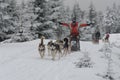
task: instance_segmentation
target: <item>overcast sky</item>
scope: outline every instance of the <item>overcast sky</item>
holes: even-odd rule
[[[118,5],[120,5],[120,0],[63,0],[65,4],[66,5],[71,7],[72,8],[74,3],[77,2],[80,4],[80,8],[83,10],[87,10],[91,2],[95,5],[96,10],[100,11],[104,11],[105,10],[107,6],[112,6],[114,2],[115,3]],[[18,0],[16,1],[21,2],[22,0]],[[28,0],[23,0],[25,1],[30,1]]]
[[[65,5],[67,5],[71,7],[72,7],[72,5],[76,2],[78,2],[79,3],[82,10],[87,10],[91,2],[95,5],[96,10],[103,11],[105,10],[107,6],[112,6],[114,2],[115,3],[118,5],[120,5],[120,0],[65,0],[64,3],[65,1]]]

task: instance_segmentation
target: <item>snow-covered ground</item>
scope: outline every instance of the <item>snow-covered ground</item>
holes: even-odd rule
[[[115,80],[120,80],[120,34],[114,34],[110,35],[110,45],[109,44],[105,44],[101,40],[99,44],[94,44],[91,42],[86,42],[82,41],[80,42],[81,46],[81,51],[79,52],[73,52],[70,54],[61,58],[60,60],[57,59],[54,61],[51,60],[51,56],[48,56],[47,51],[44,59],[41,59],[39,54],[38,51],[38,45],[40,41],[41,40],[36,40],[28,42],[20,43],[1,43],[0,46],[0,80],[106,80],[106,79],[102,77],[105,75],[108,70],[108,59],[107,56],[109,56],[111,53],[111,62],[110,66],[109,66],[111,70],[109,70],[111,72],[111,76],[115,78]],[[88,52],[88,56],[91,58],[91,62],[93,63],[91,68],[85,67],[87,68],[80,68],[76,67],[76,63],[81,59],[86,52]],[[109,52],[102,51],[105,45],[109,45],[108,47],[109,47],[111,51]],[[45,40],[46,45],[47,43],[50,40]]]

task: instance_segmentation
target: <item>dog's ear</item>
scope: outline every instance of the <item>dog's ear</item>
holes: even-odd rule
[[[66,38],[64,38],[64,41],[66,41]]]
[[[51,39],[50,43],[54,42],[52,41]]]

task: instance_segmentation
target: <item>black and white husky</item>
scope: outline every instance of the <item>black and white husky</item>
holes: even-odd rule
[[[53,43],[52,43],[50,47],[52,58],[52,60],[55,60],[56,55],[58,54],[60,60],[62,53],[62,52],[59,44]]]
[[[69,42],[68,38],[64,38],[64,44],[63,48],[64,50],[63,55],[65,55],[66,56],[69,52],[70,54],[69,50],[70,46],[69,48]]]
[[[38,50],[41,57],[42,59],[44,57],[45,53],[45,45],[43,40],[46,38],[43,36],[41,38],[41,42],[39,43]]]

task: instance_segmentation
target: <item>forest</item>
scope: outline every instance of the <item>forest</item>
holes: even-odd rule
[[[120,33],[120,5],[116,5],[115,3],[112,5],[105,8],[107,9],[103,12],[104,11],[97,11],[97,10],[92,2],[89,5],[88,10],[85,10],[81,9],[78,3],[75,3],[73,8],[71,9],[68,7],[64,6],[63,1],[64,0],[30,0],[26,2],[22,1],[21,4],[19,4],[15,1],[17,0],[1,0],[0,3],[0,42],[4,41],[13,42],[22,42],[29,41],[33,40],[38,39],[43,35],[48,39],[62,39],[70,34],[68,28],[64,27],[61,25],[59,25],[59,22],[63,22],[70,23],[75,16],[77,22],[82,23],[95,23],[91,26],[90,26],[83,28],[79,28],[81,40],[91,40],[91,36],[98,30],[100,31],[101,35],[103,35],[107,32],[112,33]]]

